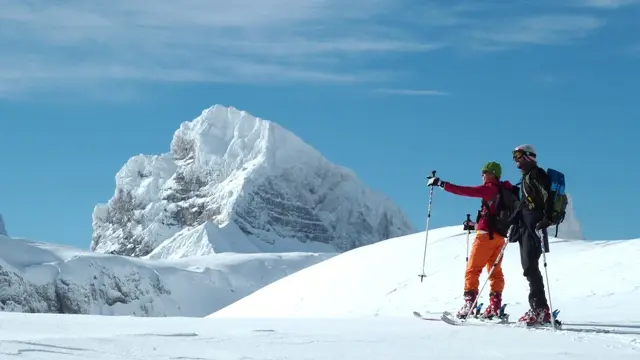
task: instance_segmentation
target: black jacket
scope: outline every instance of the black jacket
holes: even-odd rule
[[[546,172],[541,167],[536,166],[524,173],[521,180],[520,193],[521,203],[518,210],[513,215],[511,223],[515,226],[509,238],[508,242],[515,242],[522,241],[534,244],[539,248],[540,239],[536,233],[536,228],[545,218],[550,220],[553,208],[553,204],[550,194],[550,182]],[[546,226],[543,226],[543,236],[542,240],[545,247],[545,252],[549,252],[549,244],[546,230]]]

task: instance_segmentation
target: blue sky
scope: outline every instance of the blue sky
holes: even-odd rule
[[[435,168],[443,179],[460,184],[479,185],[481,164],[492,159],[503,164],[505,178],[517,181],[518,174],[510,159],[511,148],[525,142],[537,146],[541,165],[563,170],[586,236],[596,240],[640,237],[634,225],[639,168],[635,154],[640,114],[640,2],[631,0],[514,1],[306,0],[220,1],[186,0],[180,3],[157,0],[152,8],[143,0],[26,2],[0,0],[0,94],[2,174],[0,178],[0,209],[11,235],[89,248],[91,238],[91,216],[94,205],[108,200],[114,191],[114,176],[128,158],[139,153],[156,154],[168,151],[172,135],[182,121],[191,120],[205,108],[217,103],[233,106],[285,126],[335,162],[353,169],[367,184],[391,197],[405,210],[418,230],[424,230],[428,192],[424,178]],[[475,213],[479,201],[437,191],[433,201],[433,227],[460,223],[467,212]]]

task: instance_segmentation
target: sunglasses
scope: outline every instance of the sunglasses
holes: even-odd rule
[[[515,160],[519,160],[523,155],[524,157],[524,152],[520,150],[516,150],[512,153],[513,155],[513,159]]]
[[[532,155],[531,153],[521,150],[515,150],[511,153],[513,154],[513,159],[516,160],[520,160],[523,156],[528,155]]]

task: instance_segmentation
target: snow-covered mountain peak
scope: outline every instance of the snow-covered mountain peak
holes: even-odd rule
[[[565,239],[585,240],[580,223],[575,212],[573,203],[573,199],[570,194],[567,194],[568,199],[568,203],[565,217],[564,221],[559,225],[558,229],[558,233],[557,237]],[[555,237],[555,226],[549,229],[549,234]]]
[[[229,174],[236,171],[246,174],[256,170],[270,172],[262,175],[274,175],[287,168],[291,169],[297,166],[306,166],[310,162],[324,166],[332,166],[317,150],[307,144],[294,134],[274,122],[257,117],[233,107],[215,105],[202,111],[201,115],[192,121],[182,123],[180,127],[175,133],[171,143],[171,152],[174,159],[194,164],[202,169],[211,168],[220,176]],[[345,168],[340,168],[343,175],[355,179],[355,174]]]
[[[270,122],[252,116],[243,111],[218,105],[216,105],[208,109],[204,110],[200,116],[191,122],[184,122],[175,133],[171,145],[172,154],[178,160],[191,159],[201,166],[216,165],[231,169],[235,167],[240,167],[251,160],[255,160],[266,152]]]
[[[8,236],[8,233],[6,229],[6,225],[3,219],[2,214],[0,214],[0,235]]]
[[[116,176],[116,191],[109,203],[96,206],[93,217],[94,233],[91,249],[95,251],[136,256],[175,257],[179,254],[203,255],[220,251],[246,252],[305,251],[299,245],[311,246],[316,251],[343,251],[389,238],[415,232],[402,211],[385,196],[369,189],[350,170],[332,163],[294,134],[273,122],[255,117],[249,113],[230,107],[216,105],[205,110],[195,120],[183,122],[173,136],[170,152],[162,155],[139,155],[132,157]],[[195,244],[199,250],[177,248]],[[184,238],[187,232],[198,238]],[[202,241],[209,241],[211,246],[205,246]]]

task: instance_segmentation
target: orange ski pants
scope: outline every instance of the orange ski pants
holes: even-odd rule
[[[488,272],[490,271],[501,250],[505,243],[505,238],[497,234],[493,234],[493,239],[490,239],[488,233],[482,233],[478,232],[473,243],[470,253],[465,275],[465,291],[474,290],[478,291],[479,285],[479,279],[483,269],[486,267]],[[491,292],[502,292],[505,284],[502,268],[502,257],[489,278]]]

